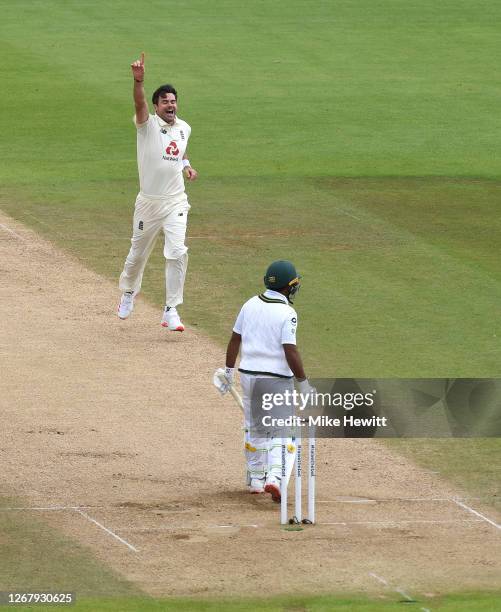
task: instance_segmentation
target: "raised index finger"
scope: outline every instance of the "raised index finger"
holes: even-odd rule
[[[144,57],[145,55],[143,51],[141,54],[140,62],[142,66],[143,64],[144,66]]]

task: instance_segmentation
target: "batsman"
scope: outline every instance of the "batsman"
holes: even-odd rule
[[[269,493],[274,501],[279,502],[281,498],[282,450],[282,438],[269,437],[255,437],[250,428],[252,394],[257,381],[262,378],[278,378],[287,383],[285,387],[294,388],[294,376],[297,381],[300,392],[309,392],[310,386],[306,377],[300,354],[296,346],[297,314],[292,305],[300,286],[300,277],[291,261],[279,260],[269,266],[264,277],[265,292],[253,297],[243,305],[237,318],[227,347],[225,368],[219,370],[226,382],[219,388],[223,394],[231,389],[234,382],[236,360],[240,351],[239,373],[243,395],[244,414],[246,435],[245,452],[249,477],[249,490],[251,494]],[[288,454],[287,461],[289,476],[294,463],[295,451],[292,439],[286,439]]]

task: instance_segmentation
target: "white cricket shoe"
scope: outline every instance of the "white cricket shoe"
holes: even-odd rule
[[[122,296],[118,308],[118,317],[121,319],[125,319],[129,317],[133,310],[134,306],[134,292],[126,292],[122,294]]]
[[[250,482],[249,491],[252,494],[260,494],[264,493],[264,479],[258,478],[252,478]]]
[[[274,502],[280,503],[281,499],[280,479],[275,476],[270,475],[266,479],[266,483],[264,489],[265,493],[270,493]]]
[[[179,316],[175,307],[170,307],[166,306],[162,317],[161,324],[163,327],[167,327],[171,331],[176,331],[183,332],[185,328]]]

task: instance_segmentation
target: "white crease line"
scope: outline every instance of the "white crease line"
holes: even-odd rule
[[[434,520],[420,519],[400,520],[373,521],[359,521],[337,522],[327,522],[317,523],[320,525],[387,525],[414,524],[442,524],[451,523],[455,524],[460,523],[477,523],[483,521],[480,519],[454,519]]]
[[[393,502],[445,502],[449,503],[452,499],[449,497],[445,497],[443,498],[391,498],[360,500],[316,500],[316,503],[321,504],[361,503],[368,503]],[[221,501],[221,506],[226,507],[233,506],[237,506],[241,507],[241,502]],[[456,499],[469,500],[480,500],[489,501],[494,498],[489,497],[487,498],[466,497]],[[188,512],[191,510],[177,510],[173,511],[169,510],[163,510],[163,512]],[[117,509],[128,509],[125,507],[109,506],[110,508]],[[106,509],[108,506],[98,506]]]
[[[5,225],[1,223],[0,222],[0,227],[7,232],[11,234],[18,239],[24,242],[26,242],[25,238],[24,238],[19,234]]]
[[[317,500],[317,503],[370,503],[407,501],[412,502],[449,502],[451,498],[396,498],[374,499],[366,498],[368,499],[356,500]]]
[[[385,585],[388,586],[388,582],[383,578],[379,576],[372,572],[369,572],[369,574],[372,578],[373,577],[380,582]]]
[[[411,602],[411,601],[413,602],[416,601],[403,590],[404,589],[399,588],[395,588],[394,590],[408,601]]]
[[[233,240],[244,239],[262,239],[285,238],[289,238],[290,234],[286,233],[280,234],[270,234],[260,235],[256,234],[240,235],[236,236]],[[223,239],[227,236],[222,235],[218,235],[198,236],[187,236],[187,240],[194,239],[201,239],[214,240]],[[315,237],[332,237],[332,234],[326,233],[314,233]],[[293,237],[297,237],[296,235]]]
[[[50,511],[71,510],[77,510],[80,508],[90,508],[94,506],[51,506],[49,507],[0,507],[0,511]]]
[[[74,510],[87,519],[92,522],[116,539],[127,546],[131,550],[135,552],[139,552],[137,548],[116,534],[94,519],[84,512],[77,508]]]
[[[223,528],[237,529],[242,528],[259,528],[260,526],[256,524],[240,524],[236,525],[212,525],[202,526],[192,525],[190,526],[180,525],[156,527],[130,527],[118,528],[119,531],[138,532],[147,532],[187,530],[200,531]]]
[[[353,218],[359,221],[361,221],[361,218],[357,217],[357,216],[352,214],[345,210],[338,207],[334,207],[334,211],[335,210]]]
[[[56,230],[48,223],[38,218],[34,215],[31,213],[26,212],[25,214],[33,218],[38,224],[43,225],[49,228],[50,228],[52,234],[54,234],[64,239],[66,238],[62,233]]]
[[[417,524],[421,523],[428,524],[444,524],[451,523],[455,524],[462,523],[481,523],[482,519],[477,518],[468,519],[418,520],[373,521],[329,522],[318,522],[317,525],[322,526],[339,526],[362,525],[380,525],[397,526],[403,524]],[[131,532],[164,531],[189,530],[197,531],[211,529],[251,528],[256,529],[267,527],[266,525],[250,524],[214,525],[208,525],[202,526],[194,524],[195,525],[175,525],[156,527],[117,527],[117,531],[123,532],[126,531]]]
[[[245,528],[243,527],[254,528],[258,528],[259,526],[255,524],[244,524],[240,525],[217,525],[214,527],[219,528],[231,528],[238,527]]]
[[[322,500],[318,500],[317,503],[342,503],[363,504],[373,504],[377,503],[378,500],[370,499],[362,499],[358,500],[328,500],[324,501]]]
[[[501,525],[492,520],[470,507],[460,501],[456,499],[452,498],[451,502],[452,501],[462,508],[479,517],[484,521],[490,524],[499,530],[501,530]]]
[[[400,587],[392,587],[386,579],[372,572],[369,572],[369,576],[373,577],[373,578],[401,596],[408,602],[415,602],[417,601],[413,598]],[[421,610],[427,610],[427,612],[431,612],[425,608],[421,608]]]
[[[119,531],[124,532],[155,532],[168,531],[187,530],[200,531],[202,528],[195,526],[186,526],[181,525],[177,526],[173,526],[153,527],[133,527],[115,528]]]

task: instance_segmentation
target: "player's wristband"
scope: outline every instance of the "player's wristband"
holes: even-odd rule
[[[188,159],[184,159],[182,160],[183,166],[183,168],[191,166],[190,161]]]

